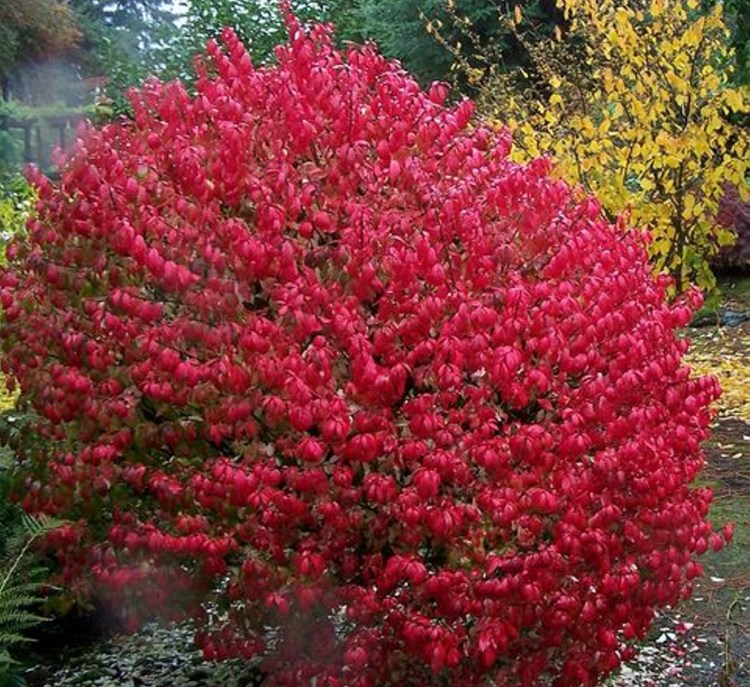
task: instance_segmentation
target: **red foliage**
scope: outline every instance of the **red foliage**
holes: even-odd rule
[[[719,251],[711,260],[711,266],[714,272],[718,274],[736,273],[743,274],[750,274],[750,202],[742,202],[738,188],[727,184],[721,201],[720,210],[717,219],[719,223],[734,230],[736,234],[736,239],[733,245],[722,247]]]
[[[470,102],[447,108],[442,85],[423,93],[414,81],[368,46],[340,54],[323,26],[306,32],[289,16],[291,42],[278,50],[278,66],[256,69],[232,32],[224,33],[224,51],[212,43],[193,98],[178,84],[149,83],[134,96],[135,121],[88,130],[56,185],[37,175],[40,200],[28,241],[11,247],[12,267],[2,275],[4,369],[39,415],[49,452],[26,458],[23,503],[29,511],[59,514],[75,523],[52,536],[67,581],[83,593],[110,594],[137,622],[140,612],[192,612],[199,623],[198,637],[208,658],[263,655],[273,685],[369,686],[451,684],[588,685],[629,656],[659,607],[679,601],[701,569],[694,556],[723,541],[705,520],[711,493],[688,486],[701,468],[715,379],[690,379],[674,329],[688,322],[697,301],[666,304],[667,279],[651,279],[641,236],[605,222],[595,200],[577,198],[566,185],[549,177],[544,160],[520,167],[508,160],[509,137],[471,120]],[[275,643],[263,631],[277,626]]]

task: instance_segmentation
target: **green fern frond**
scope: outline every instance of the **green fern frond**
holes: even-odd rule
[[[11,632],[2,631],[0,634],[0,651],[6,651],[8,647],[19,644],[26,640],[23,635]]]
[[[17,628],[21,630],[27,629],[34,626],[40,622],[43,622],[47,619],[30,611],[18,609],[10,611],[0,614],[0,626]]]
[[[39,603],[44,598],[39,595],[37,590],[33,590],[38,593],[31,593],[27,591],[23,591],[14,586],[14,591],[12,595],[6,595],[0,598],[0,624],[2,624],[2,620],[5,614],[16,611],[20,609],[29,607]],[[26,586],[33,584],[29,583]]]
[[[26,683],[22,676],[17,670],[19,664],[2,645],[2,640],[0,637],[0,687],[27,687]]]
[[[12,596],[0,596],[0,613],[4,609],[9,607],[16,599],[20,599],[21,603],[32,604],[36,603],[42,597],[39,593],[40,589],[40,584],[39,580],[44,577],[44,571],[33,571],[36,573],[27,577],[27,581],[13,585],[14,593]]]
[[[34,611],[43,604],[46,572],[31,548],[35,541],[62,523],[45,516],[37,518],[24,514],[18,520],[18,525],[15,530],[5,541],[0,561],[0,685],[12,685],[18,676],[15,672],[15,662],[8,649],[31,641],[26,633],[47,619]]]
[[[20,596],[17,598],[3,600],[3,608],[0,608],[0,627],[9,627],[14,623],[23,623],[28,618],[33,624],[40,618],[37,614],[28,610],[41,603],[45,600],[40,596]]]
[[[46,534],[53,529],[60,526],[61,522],[45,514],[41,514],[36,516],[32,516],[24,512],[21,517],[21,522],[23,529],[28,537],[35,539]]]
[[[32,640],[23,634],[13,633],[0,633],[0,642],[3,646],[4,649],[14,648],[20,645],[31,642]]]

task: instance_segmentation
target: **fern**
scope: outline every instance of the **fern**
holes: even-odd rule
[[[19,517],[18,524],[5,542],[4,552],[0,558],[0,687],[7,685],[22,685],[23,681],[16,672],[17,664],[9,650],[31,641],[26,633],[47,619],[36,612],[44,600],[43,592],[46,570],[39,563],[32,550],[34,542],[51,530],[60,525],[60,522],[46,516],[34,517],[24,514]]]
[[[18,463],[28,451],[44,450],[35,432],[28,430],[34,418],[30,412],[11,409],[0,413],[0,687],[22,687],[24,683],[19,671],[20,665],[12,653],[30,641],[30,631],[46,620],[40,613],[45,597],[45,580],[49,574],[34,550],[34,544],[48,532],[60,526],[61,522],[47,516],[33,517],[24,513],[11,498],[12,491],[18,488]]]

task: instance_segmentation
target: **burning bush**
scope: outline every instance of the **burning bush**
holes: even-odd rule
[[[673,329],[687,323],[699,297],[667,304],[667,280],[650,277],[642,236],[605,222],[598,204],[550,177],[544,160],[522,166],[508,161],[509,137],[472,120],[471,103],[448,107],[441,84],[426,91],[369,46],[339,52],[323,25],[305,31],[289,14],[290,43],[278,49],[278,65],[257,70],[232,32],[208,47],[194,98],[177,83],[149,83],[133,96],[135,120],[88,130],[56,183],[34,175],[40,199],[26,239],[14,243],[1,283],[3,371],[20,385],[21,403],[35,410],[46,450],[21,450],[18,494],[27,510],[63,516],[72,523],[51,535],[69,590],[115,601],[133,625],[151,612],[194,615],[206,657],[261,656],[274,685],[382,686],[442,684],[587,685],[619,664],[649,627],[656,608],[685,597],[700,568],[694,556],[723,541],[705,520],[711,494],[689,486],[701,467],[715,380],[691,378]]]

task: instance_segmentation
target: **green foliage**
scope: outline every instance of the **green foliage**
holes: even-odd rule
[[[167,75],[189,80],[191,71],[192,58],[200,52],[210,38],[216,38],[224,26],[231,26],[238,34],[251,52],[255,60],[264,60],[272,53],[272,49],[279,41],[283,29],[280,15],[275,4],[255,0],[188,0],[188,9],[180,37],[174,44],[167,56]]]
[[[25,514],[10,498],[14,460],[13,452],[4,446],[0,451],[0,687],[24,684],[16,672],[19,665],[13,653],[31,640],[27,634],[46,619],[39,612],[45,597],[45,581],[49,572],[34,551],[34,544],[47,533],[62,523],[46,516],[34,517]],[[0,433],[3,444],[7,444],[12,435],[27,432],[26,417],[15,412],[3,412],[0,416]]]
[[[750,85],[750,0],[725,0],[725,11],[732,33],[732,46],[735,50],[736,68],[736,77],[740,81]]]
[[[426,18],[433,22],[444,22],[447,18],[442,0],[427,0],[423,3],[414,3],[407,0],[364,0],[359,10],[359,15],[362,21],[364,34],[377,43],[384,54],[391,58],[400,60],[405,67],[423,81],[442,80],[447,78],[452,62],[450,53],[431,37],[427,28]]]
[[[34,192],[23,177],[16,175],[8,177],[5,181],[0,182],[0,242],[2,249],[0,253],[0,265],[5,265],[5,247],[11,238],[25,231],[25,222],[34,202]],[[7,397],[0,388],[0,411],[8,408]]]
[[[105,74],[108,80],[107,91],[109,102],[99,107],[98,114],[103,116],[129,112],[127,89],[153,74],[162,80],[178,78],[190,86],[193,76],[192,62],[195,56],[203,51],[208,40],[217,37],[225,26],[233,28],[246,44],[257,63],[265,63],[273,58],[273,47],[283,40],[285,34],[278,3],[265,0],[185,0],[186,11],[179,21],[171,9],[174,4],[160,0],[121,0],[115,4],[99,0],[70,0],[80,17],[88,53],[96,55],[87,65],[85,71],[92,74]],[[346,40],[362,40],[357,4],[344,0],[296,0],[291,3],[295,14],[304,21],[328,21],[337,24],[339,36]]]
[[[15,67],[30,60],[66,54],[73,50],[82,37],[74,15],[66,3],[54,0],[0,0],[0,81],[4,81]]]
[[[14,394],[3,393],[0,417],[0,687],[22,687],[24,683],[17,671],[20,666],[16,652],[30,642],[29,632],[47,619],[39,612],[46,598],[48,570],[34,550],[34,544],[52,529],[60,526],[61,522],[47,516],[30,517],[10,497],[15,478],[14,470],[17,460],[15,446],[39,446],[40,442],[29,430],[29,422],[33,419],[31,415],[11,409],[15,404]],[[27,198],[32,197],[26,184]],[[18,180],[19,193],[24,190]]]
[[[141,57],[143,51],[151,48],[155,42],[155,29],[162,25],[172,23],[176,15],[172,9],[173,3],[165,0],[83,0],[69,0],[71,6],[77,13],[91,34],[98,33],[100,37],[106,34],[117,43],[117,50],[137,62]]]
[[[337,40],[361,42],[367,39],[374,40],[387,55],[400,60],[407,69],[423,82],[450,79],[454,56],[448,46],[480,40],[475,53],[490,44],[502,47],[500,58],[511,64],[523,63],[523,50],[502,22],[498,21],[495,6],[482,0],[427,0],[418,4],[408,0],[294,0],[291,4],[294,12],[303,21],[326,21],[337,25]],[[273,49],[285,36],[278,3],[265,0],[186,0],[186,12],[176,31],[172,19],[154,14],[150,24],[150,41],[148,50],[142,50],[138,60],[126,59],[114,40],[104,35],[100,40],[101,66],[111,80],[109,95],[124,94],[126,87],[151,73],[164,78],[178,78],[190,83],[193,57],[202,51],[207,41],[227,26],[232,27],[248,47],[256,63],[265,63],[273,58]],[[553,0],[523,0],[520,4],[528,21],[536,21],[543,32],[550,33],[562,20]],[[452,21],[456,15],[462,17],[462,25]],[[85,4],[84,0],[74,0],[74,5]],[[118,99],[116,109],[123,104]]]
[[[273,58],[273,48],[284,40],[285,32],[278,3],[264,0],[187,0],[187,12],[178,33],[168,47],[159,53],[159,63],[153,71],[161,77],[179,78],[188,83],[192,80],[192,59],[203,51],[208,40],[217,37],[225,26],[233,28],[248,49],[256,63],[264,63]],[[359,30],[360,22],[356,3],[345,0],[296,0],[291,3],[293,11],[303,21],[325,21],[334,23],[338,27],[337,35],[344,40],[362,40]]]
[[[12,131],[0,128],[0,179],[11,172],[11,170],[18,170],[22,154],[22,143],[19,137],[15,135]],[[2,101],[0,101],[0,118],[3,118],[2,105]],[[2,211],[0,211],[0,216],[2,216]]]
[[[76,14],[84,36],[81,54],[78,60],[83,73],[89,76],[107,76],[106,94],[111,102],[112,114],[128,110],[126,94],[128,88],[140,82],[151,73],[160,74],[163,70],[161,55],[176,36],[174,4],[166,0],[70,0],[70,5]]]

